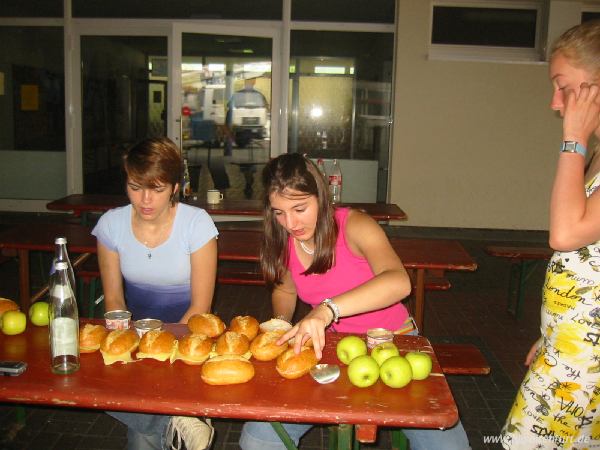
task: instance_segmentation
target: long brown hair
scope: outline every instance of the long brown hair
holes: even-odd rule
[[[268,163],[262,173],[262,181],[264,188],[264,233],[261,251],[261,266],[267,286],[272,289],[276,285],[281,283],[289,262],[288,239],[288,233],[277,221],[270,204],[270,195],[274,193],[287,197],[291,196],[289,190],[299,191],[305,195],[313,195],[317,198],[318,210],[314,236],[315,251],[312,263],[304,273],[309,274],[317,274],[324,273],[332,267],[335,255],[335,245],[337,240],[338,228],[334,218],[334,208],[329,201],[328,186],[324,177],[312,161],[297,153],[282,154]]]
[[[161,183],[171,184],[173,191],[171,197],[171,202],[174,206],[178,199],[176,194],[178,186],[182,176],[182,170],[183,164],[180,152],[176,145],[169,139],[164,137],[146,139],[132,146],[123,156],[123,163],[124,169],[128,177],[148,188],[155,188]]]

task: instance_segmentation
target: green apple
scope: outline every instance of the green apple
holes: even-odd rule
[[[380,376],[383,382],[388,386],[394,388],[401,388],[407,385],[412,379],[412,369],[410,363],[402,356],[393,356],[384,361],[380,368]]]
[[[393,356],[399,356],[399,351],[393,342],[385,342],[375,346],[371,351],[371,355],[377,362],[381,366],[384,361]]]
[[[411,377],[415,380],[422,380],[428,377],[431,372],[432,368],[432,361],[430,355],[426,353],[422,352],[408,352],[405,356],[409,363],[411,367],[413,376]]]
[[[348,373],[348,377],[351,383],[358,387],[364,388],[373,385],[379,377],[379,366],[375,359],[369,355],[360,355],[353,359],[348,366],[347,373]]]
[[[345,364],[349,364],[353,359],[359,356],[366,355],[368,351],[367,346],[364,340],[359,337],[355,336],[346,336],[339,341],[336,347],[336,353],[340,361]]]
[[[7,335],[16,335],[22,333],[26,328],[26,324],[27,322],[25,313],[18,311],[7,311],[2,315],[0,319],[2,332]]]
[[[44,326],[48,325],[49,321],[49,304],[46,302],[40,301],[32,304],[29,309],[28,313],[30,321],[35,325],[40,326]]]

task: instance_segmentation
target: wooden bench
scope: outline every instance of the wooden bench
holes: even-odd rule
[[[508,311],[515,315],[518,320],[522,315],[524,292],[527,281],[538,265],[547,261],[553,255],[553,250],[547,247],[513,246],[486,246],[485,250],[489,255],[508,259],[511,264],[507,297],[507,307]]]
[[[490,373],[490,367],[485,358],[477,346],[470,344],[451,344],[441,343],[433,344],[432,342],[432,346],[444,374],[449,375],[486,375]]]

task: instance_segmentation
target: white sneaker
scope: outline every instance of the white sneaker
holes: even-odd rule
[[[166,433],[167,444],[171,450],[180,450],[184,448],[187,450],[205,450],[211,445],[214,434],[214,429],[209,418],[203,418],[180,416],[173,416],[169,422]]]

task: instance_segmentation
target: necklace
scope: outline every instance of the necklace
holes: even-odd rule
[[[147,253],[147,258],[149,259],[153,258],[152,257],[151,249],[148,246],[148,241],[144,241],[144,246],[146,247]]]
[[[308,254],[309,255],[313,255],[315,250],[313,249],[308,248],[303,241],[299,240],[298,241],[299,243],[304,252]]]

